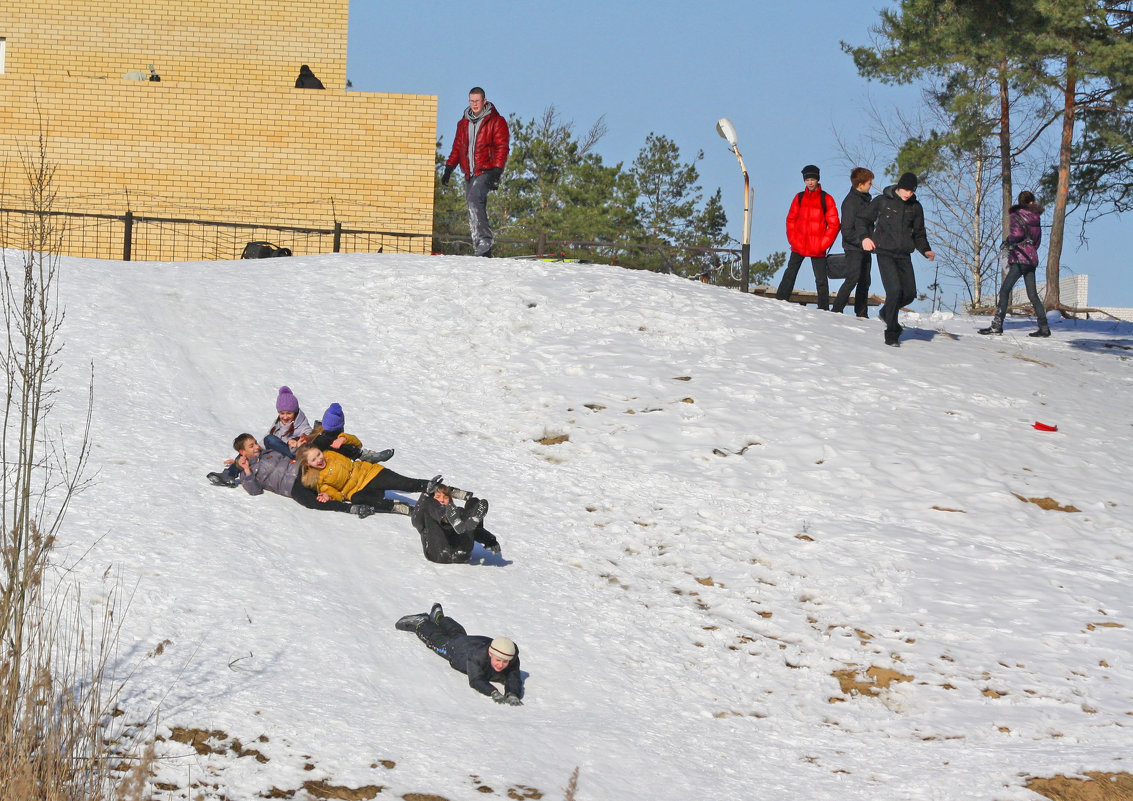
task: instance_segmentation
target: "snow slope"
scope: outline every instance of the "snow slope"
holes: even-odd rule
[[[120,726],[158,719],[157,799],[315,798],[329,786],[383,788],[384,798],[427,792],[449,799],[559,797],[577,766],[579,799],[1034,799],[1025,777],[1132,769],[1133,675],[1130,455],[1133,450],[1133,328],[1129,324],[1056,322],[1051,340],[1027,339],[1031,325],[1011,320],[1002,339],[974,335],[987,320],[907,315],[903,347],[883,347],[881,325],[669,277],[602,266],[401,255],[331,255],[280,260],[167,264],[64,259],[65,362],[53,420],[72,437],[81,425],[91,364],[95,372],[94,483],[71,507],[60,557],[97,605],[117,585],[131,595],[116,672],[126,683]],[[487,523],[503,544],[502,559],[478,552],[475,566],[427,564],[408,519],[384,514],[361,520],[206,484],[238,432],[266,433],[279,385],[289,384],[312,420],[335,400],[367,447],[398,449],[389,467],[409,476],[443,475],[492,501]],[[513,637],[529,674],[523,708],[498,707],[392,622],[437,600],[472,632]],[[171,738],[181,728],[213,733],[202,753]],[[1035,420],[1059,426],[1057,434],[1035,431]]]

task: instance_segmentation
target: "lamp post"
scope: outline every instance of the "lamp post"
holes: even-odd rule
[[[742,264],[742,270],[741,291],[745,293],[749,292],[750,268],[750,239],[751,217],[750,186],[748,173],[738,146],[737,134],[733,125],[728,118],[722,118],[717,123],[716,128],[719,135],[727,141],[731,151],[735,154],[744,177],[744,217],[741,254]]]

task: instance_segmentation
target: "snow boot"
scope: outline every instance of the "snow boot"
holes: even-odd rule
[[[886,346],[900,347],[899,336],[900,338],[900,332],[894,332],[886,331],[884,339]]]
[[[454,504],[450,503],[444,509],[443,514],[443,518],[456,533],[461,534],[473,528],[466,523],[464,510]]]
[[[484,499],[470,499],[467,503],[465,521],[470,530],[473,530],[481,525],[489,507],[488,501]]]
[[[210,472],[205,476],[213,485],[234,488],[238,486],[238,481],[234,478],[224,473]]]
[[[425,613],[419,613],[404,616],[395,622],[395,629],[403,631],[416,631],[423,622],[429,619],[429,615]]]
[[[365,504],[351,504],[349,508],[349,513],[358,516],[361,520],[375,513],[376,510],[373,506]]]
[[[1001,335],[1003,332],[1003,319],[1004,318],[997,314],[993,316],[989,327],[978,329],[978,333],[982,335]]]
[[[412,514],[412,507],[407,503],[400,501],[392,501],[390,509],[388,510],[390,513],[404,515],[408,516]]]
[[[1029,334],[1028,336],[1034,338],[1043,338],[1050,337],[1051,333],[1049,327],[1045,326],[1041,326],[1038,330]]]
[[[371,463],[379,463],[387,461],[394,456],[394,448],[381,450],[380,452],[367,449],[362,449],[359,456],[359,460]]]

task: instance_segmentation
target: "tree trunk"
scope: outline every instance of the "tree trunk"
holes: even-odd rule
[[[1000,110],[999,131],[1000,164],[1002,195],[1002,219],[1003,241],[1010,235],[1010,208],[1013,204],[1012,167],[1011,160],[1011,139],[1009,89],[1007,75],[1007,60],[1001,61],[999,79]]]
[[[1076,106],[1075,102],[1077,59],[1075,55],[1068,55],[1066,62],[1066,82],[1063,88],[1064,98],[1063,120],[1057,177],[1057,187],[1049,240],[1046,274],[1046,292],[1043,306],[1048,310],[1055,310],[1061,305],[1059,285],[1061,253],[1063,247],[1066,211],[1068,203],[1073,136]]]
[[[982,210],[985,200],[983,184],[986,160],[981,150],[976,156],[972,224],[972,251],[970,265],[973,287],[973,306],[978,307],[982,305],[983,251],[986,233],[982,227]]]

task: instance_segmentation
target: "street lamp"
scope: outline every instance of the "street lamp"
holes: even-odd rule
[[[736,131],[731,121],[725,117],[717,122],[716,128],[719,135],[727,141],[731,151],[735,153],[744,177],[744,215],[742,247],[741,251],[742,269],[741,291],[745,293],[749,292],[750,268],[750,239],[751,217],[750,190],[749,176],[739,149]]]

